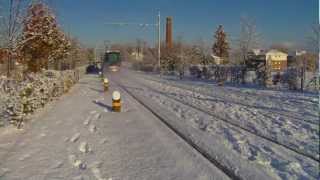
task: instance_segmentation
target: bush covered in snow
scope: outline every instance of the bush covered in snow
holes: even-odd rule
[[[288,88],[291,90],[296,90],[300,87],[298,87],[299,76],[300,74],[298,69],[296,68],[291,68],[287,69],[281,77],[281,83],[288,85]]]
[[[56,71],[48,70],[41,73],[32,73],[26,75],[23,81],[9,80],[4,77],[0,77],[0,126],[5,123],[9,123],[14,124],[18,126],[26,119],[26,116],[32,113],[54,99],[69,91],[73,84],[77,82],[79,78],[79,71],[67,70],[69,71]]]

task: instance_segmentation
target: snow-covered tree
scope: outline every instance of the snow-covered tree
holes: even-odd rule
[[[215,33],[214,37],[215,41],[212,48],[213,54],[220,57],[225,59],[226,61],[229,57],[229,44],[227,38],[227,34],[225,33],[222,25],[219,25],[218,28]]]
[[[58,26],[56,18],[54,14],[48,6],[41,2],[30,4],[27,12],[27,16],[25,21],[22,33],[22,39],[20,47],[21,52],[24,56],[24,61],[28,67],[28,71],[37,72],[43,68],[47,68],[50,61],[57,61],[62,59],[67,56],[71,44],[68,39]]]

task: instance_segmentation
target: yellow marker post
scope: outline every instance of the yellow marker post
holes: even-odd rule
[[[104,91],[107,92],[109,88],[109,80],[106,78],[104,78],[103,81]]]
[[[121,112],[121,97],[120,92],[116,91],[114,91],[112,95],[112,110],[115,112]]]

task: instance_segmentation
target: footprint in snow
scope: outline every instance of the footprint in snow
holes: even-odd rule
[[[70,141],[74,143],[75,142],[80,138],[80,133],[75,133],[77,134],[74,134],[70,140]]]
[[[98,113],[94,116],[93,120],[95,120],[95,121],[100,119],[101,118],[101,114],[99,113]]]
[[[90,114],[96,114],[98,112],[96,111],[91,111]]]
[[[91,116],[87,117],[87,118],[84,122],[83,124],[86,125],[86,126],[90,124],[91,120]]]
[[[97,129],[95,125],[90,125],[89,130],[91,133],[97,132],[96,131]]]
[[[89,165],[90,166],[88,167],[92,169],[93,168],[101,168],[103,163],[100,161],[96,161]]]
[[[107,139],[105,138],[103,139],[99,142],[101,145],[106,143],[107,141]]]
[[[51,169],[56,169],[60,168],[64,165],[63,161],[58,161],[54,163]]]

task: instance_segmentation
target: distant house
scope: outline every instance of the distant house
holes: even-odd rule
[[[144,54],[140,52],[136,51],[135,51],[131,53],[131,57],[135,60],[138,61],[142,61],[144,58]]]
[[[248,61],[246,61],[246,66],[249,70],[253,70],[253,71],[259,68],[260,67],[265,65],[266,61],[265,51],[261,49],[253,49],[249,51],[247,55]]]
[[[253,49],[249,51],[248,54],[249,58],[251,56],[259,56],[264,55],[265,51],[264,53],[264,50],[260,49]]]
[[[298,50],[296,51],[295,52],[295,56],[301,56],[307,54],[307,51],[303,50]]]
[[[214,63],[215,64],[220,65],[224,63],[224,59],[221,57],[217,56],[213,54],[211,54],[211,58],[213,59]]]
[[[286,70],[287,69],[288,63],[288,58],[289,58],[288,54],[285,53],[275,49],[272,49],[268,51],[266,51],[259,49],[254,49],[248,52],[248,56],[249,60],[247,66],[250,68],[255,69],[261,64],[267,64],[271,66],[271,71],[277,72]]]
[[[266,59],[266,63],[271,66],[272,71],[285,71],[283,70],[287,69],[288,59],[288,54],[280,51],[279,50],[271,49],[273,50],[269,50],[265,55]]]

